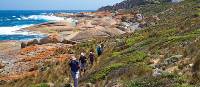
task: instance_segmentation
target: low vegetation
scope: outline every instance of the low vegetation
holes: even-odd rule
[[[132,34],[127,34],[125,35],[108,38],[93,40],[85,43],[81,43],[73,47],[70,51],[71,52],[78,54],[83,51],[88,52],[93,49],[94,50],[97,43],[103,43],[105,46],[104,54],[99,57],[96,56],[96,64],[92,67],[88,68],[88,70],[80,80],[80,85],[84,87],[86,83],[90,83],[98,87],[102,87],[107,86],[109,87],[117,85],[131,87],[190,87],[199,86],[199,79],[200,75],[198,73],[200,70],[199,54],[200,40],[200,16],[197,16],[199,12],[199,0],[186,0],[183,2],[175,4],[171,4],[149,5],[147,9],[146,5],[139,8],[134,8],[141,11],[148,18],[152,17],[153,15],[157,15],[161,20],[155,21],[155,25],[151,25],[141,30],[139,30]],[[71,83],[70,75],[68,66],[67,62],[62,63],[49,65],[47,70],[42,72],[36,77],[28,78],[18,81],[9,83],[2,86],[9,87],[47,87],[46,84],[50,82],[54,83],[56,87],[61,87],[65,84]],[[183,55],[182,59],[177,61],[173,64],[164,65],[165,67],[161,66],[164,70],[165,73],[160,76],[156,77],[152,76],[153,70],[156,68],[153,66],[152,60],[160,60],[157,65],[162,65],[162,62],[174,55]],[[183,65],[186,67],[180,68],[180,67],[175,70],[170,71],[172,67],[181,66],[179,65]],[[190,61],[185,61],[186,59],[190,59]],[[147,21],[150,23],[151,21]]]

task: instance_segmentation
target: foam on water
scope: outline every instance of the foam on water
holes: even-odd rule
[[[30,32],[26,31],[20,29],[25,28],[33,25],[21,25],[23,26],[19,26],[7,27],[0,27],[0,35],[32,35],[35,34]]]
[[[30,15],[32,16],[24,17],[25,16],[21,17],[23,21],[24,20],[40,20],[53,21],[60,21],[65,19],[61,17],[57,17],[52,15]]]
[[[0,34],[0,41],[3,40],[22,40],[20,41],[27,40],[37,39],[42,38],[47,36],[42,34],[41,34],[28,31],[24,30],[21,29],[24,28],[32,26],[33,25],[22,25],[24,26],[20,26],[8,27],[0,27],[0,31],[1,29]]]

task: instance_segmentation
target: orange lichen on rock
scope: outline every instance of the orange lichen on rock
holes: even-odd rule
[[[63,62],[67,60],[70,56],[67,54],[67,50],[68,50],[70,46],[63,44],[53,44],[53,43],[51,44],[37,45],[33,46],[29,46],[22,49],[14,56],[18,59],[17,60],[14,64],[14,66],[10,71],[7,69],[8,67],[5,68],[5,72],[1,78],[0,76],[0,80],[9,81],[20,79],[22,79],[28,76],[35,76],[38,72],[41,69],[38,67],[45,66],[45,64],[48,64],[48,62]],[[0,64],[0,69],[1,67],[1,62]],[[5,73],[8,71],[10,73]]]
[[[0,77],[0,80],[7,81],[11,81],[19,79],[22,79],[28,76],[37,76],[38,72],[39,71],[33,71],[31,72],[24,72],[20,74],[11,75],[2,77]]]
[[[63,62],[67,60],[67,58],[68,60],[70,56],[67,54],[64,54],[54,57],[57,58],[55,59],[61,62]]]
[[[22,57],[22,61],[25,62],[26,61],[30,61],[35,62],[41,59],[47,59],[54,56],[54,54],[55,56],[58,50],[56,49],[60,49],[59,48],[52,46],[36,45],[38,46],[32,46],[22,49],[20,53],[25,55],[21,56]]]
[[[37,50],[37,46],[28,46],[30,47],[23,48],[20,52],[20,54],[24,54],[35,51]]]

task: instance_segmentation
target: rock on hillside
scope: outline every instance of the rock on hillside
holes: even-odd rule
[[[68,22],[64,21],[58,21],[60,22],[55,22],[45,23],[33,26],[25,28],[25,30],[35,31],[38,32],[39,31],[41,33],[45,33],[49,34],[50,33],[54,33],[66,31],[70,31],[75,27],[73,26]]]
[[[77,36],[75,36],[70,40],[75,41],[82,41],[94,38],[95,37],[110,37],[120,35],[125,33],[125,32],[120,30],[116,28],[107,28],[99,26],[95,27],[94,29],[86,30],[81,32],[77,32],[79,33],[75,35]]]

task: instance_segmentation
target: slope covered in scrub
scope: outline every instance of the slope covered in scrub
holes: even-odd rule
[[[99,11],[103,11],[110,10],[108,11],[123,9],[131,9],[142,5],[153,4],[158,4],[163,3],[177,1],[175,0],[125,0],[112,6],[108,6],[102,7],[98,9]],[[178,1],[180,0],[176,0]]]
[[[145,20],[150,24],[146,27],[133,33],[114,37],[110,38],[100,38],[90,41],[83,43],[78,44],[73,47],[70,51],[74,51],[76,55],[80,54],[83,50],[87,52],[93,48],[94,50],[97,43],[103,43],[105,47],[105,51],[101,56],[97,58],[96,64],[92,67],[89,67],[87,72],[80,79],[80,86],[83,87],[91,86],[92,87],[113,87],[117,86],[122,87],[190,87],[199,86],[199,81],[200,61],[199,56],[200,38],[200,0],[186,0],[182,2],[174,4],[170,3],[160,4],[145,5],[131,10],[138,10],[147,18]],[[67,62],[62,62],[64,63],[48,64],[46,65],[47,69],[41,73],[34,77],[27,78],[2,85],[2,87],[47,87],[51,84],[53,84],[57,87],[64,87],[65,84],[71,83],[70,75],[68,66]],[[155,21],[150,18],[153,16],[157,16],[160,20]],[[160,74],[155,76],[155,74],[158,69],[160,70]],[[128,8],[127,12],[131,11]]]

